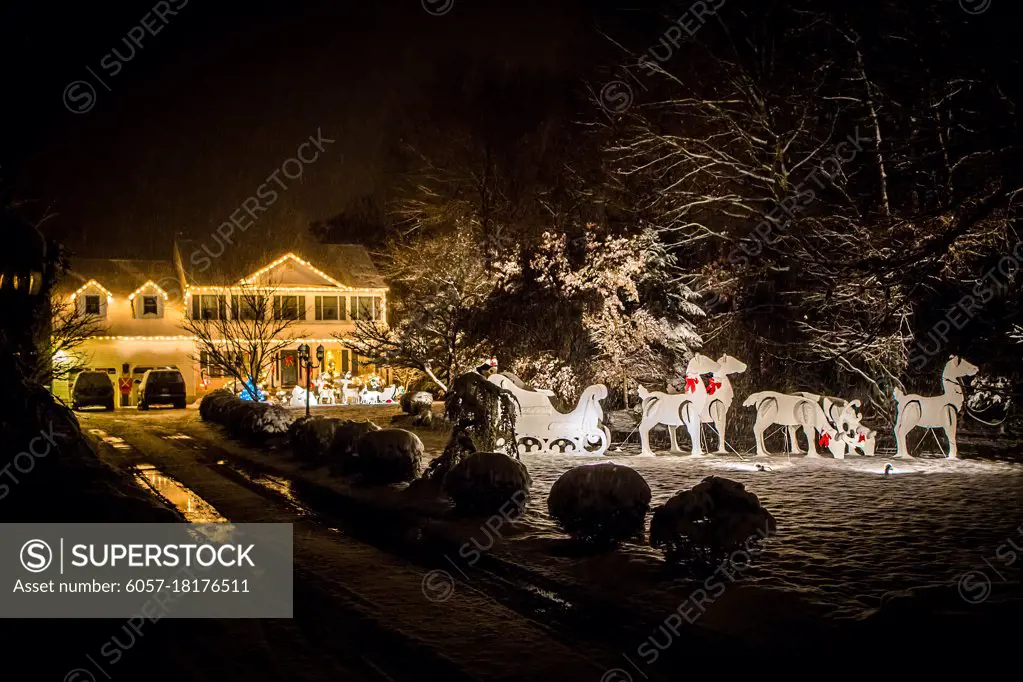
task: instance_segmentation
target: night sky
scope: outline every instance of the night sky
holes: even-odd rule
[[[431,16],[418,0],[359,2],[204,2],[200,0],[171,0],[164,24],[152,14],[147,20],[156,35],[143,35],[133,57],[122,40],[154,7],[154,2],[58,3],[35,1],[5,3],[2,19],[6,74],[8,129],[1,162],[20,199],[34,200],[58,214],[46,228],[82,256],[166,257],[172,235],[201,240],[226,219],[308,137],[317,133],[336,140],[288,189],[248,234],[267,229],[279,242],[301,236],[309,222],[334,216],[354,196],[389,192],[386,161],[417,108],[436,104],[432,85],[451,64],[488,64],[508,72],[558,79],[580,89],[594,50],[608,49],[599,32],[610,14],[599,14],[586,2],[459,2],[442,16]],[[73,113],[64,105],[63,90],[75,80],[87,80],[96,90],[95,102],[86,113]],[[81,87],[70,92],[72,107],[89,104]],[[109,92],[88,71],[104,79]]]

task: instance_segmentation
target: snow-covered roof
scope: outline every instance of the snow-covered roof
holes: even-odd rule
[[[357,244],[318,244],[306,250],[289,252],[345,287],[362,289],[367,288],[386,288],[387,284],[378,271],[365,247]],[[201,272],[198,268],[187,272],[186,277],[191,286],[224,286],[226,280],[233,284],[244,277],[250,277],[255,273],[282,259],[288,253],[281,253],[278,257],[269,259],[264,263],[242,265],[218,261],[216,266]],[[231,274],[224,273],[231,266]]]
[[[149,280],[164,290],[176,290],[180,288],[172,261],[168,260],[72,258],[70,265],[70,270],[58,287],[60,291],[72,293],[90,280],[94,280],[116,296],[126,297],[137,290]]]

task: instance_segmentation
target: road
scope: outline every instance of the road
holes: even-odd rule
[[[559,634],[524,608],[511,608],[479,588],[463,585],[444,594],[423,590],[428,568],[353,538],[338,521],[312,510],[289,493],[290,481],[278,481],[272,486],[255,486],[227,465],[230,456],[218,435],[200,421],[194,409],[137,413],[133,410],[78,413],[83,430],[97,445],[101,457],[115,467],[136,473],[141,481],[174,505],[191,521],[282,522],[295,524],[295,620],[280,624],[271,648],[276,660],[262,679],[315,680],[495,680],[600,679],[607,668],[588,647],[565,644]]]

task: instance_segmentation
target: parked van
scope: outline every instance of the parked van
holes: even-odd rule
[[[184,379],[180,371],[175,369],[153,369],[147,371],[143,376],[138,391],[138,410],[147,410],[150,406],[162,404],[169,405],[179,409],[186,407],[186,387]]]

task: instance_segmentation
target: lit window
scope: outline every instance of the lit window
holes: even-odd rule
[[[375,319],[379,319],[379,315],[375,317],[376,309],[374,297],[357,297],[357,315],[354,319],[370,321]]]
[[[335,321],[341,319],[341,312],[344,308],[339,305],[339,298],[336,296],[317,296],[315,300],[316,314],[316,319],[320,320]]]
[[[227,319],[226,312],[226,297],[215,295],[195,295],[192,300],[192,315],[193,319],[201,319],[210,320]]]
[[[280,320],[294,320],[305,319],[305,296],[274,296],[274,318]]]

